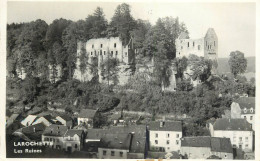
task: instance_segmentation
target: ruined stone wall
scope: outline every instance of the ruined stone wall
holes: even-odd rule
[[[204,38],[199,38],[201,39],[176,39],[176,57],[181,58],[185,56],[187,58],[192,54],[199,56],[204,56]]]

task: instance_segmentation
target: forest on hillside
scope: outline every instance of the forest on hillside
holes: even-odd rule
[[[211,61],[205,59],[194,55],[188,58],[176,59],[175,40],[182,31],[188,34],[188,30],[183,22],[179,22],[179,18],[167,17],[158,19],[155,25],[147,21],[139,19],[136,20],[131,14],[131,7],[127,4],[123,3],[117,7],[111,20],[106,20],[104,11],[99,7],[90,15],[84,20],[74,21],[63,19],[56,19],[49,25],[44,21],[39,19],[28,23],[12,24],[7,24],[7,71],[8,75],[7,80],[7,109],[14,109],[14,107],[23,107],[17,110],[22,113],[25,113],[24,107],[37,108],[42,111],[46,110],[50,102],[60,103],[62,108],[69,112],[78,111],[83,108],[98,109],[101,111],[108,111],[114,109],[119,111],[124,110],[143,111],[148,112],[154,115],[167,113],[182,114],[187,114],[195,119],[194,122],[201,124],[206,120],[213,117],[220,117],[224,110],[229,108],[232,101],[236,95],[246,93],[251,96],[255,96],[255,84],[254,80],[247,80],[243,77],[238,75],[234,82],[234,77],[216,76],[212,75],[211,71],[213,64]],[[83,82],[73,79],[73,74],[75,69],[77,44],[78,41],[86,41],[93,38],[110,37],[117,37],[118,35],[125,45],[132,37],[134,46],[137,51],[136,58],[136,63],[142,64],[143,60],[154,58],[154,72],[149,74],[154,78],[151,82],[141,73],[135,74],[125,86],[108,85],[98,83],[98,78],[94,77],[90,82]],[[165,84],[169,83],[168,77],[172,74],[168,71],[171,65],[175,66],[177,73],[177,91],[173,93],[166,93],[162,91],[161,82]],[[199,79],[203,82],[195,88],[191,85],[191,80],[187,80],[183,77],[183,73],[186,69],[187,65],[193,63],[194,73],[191,79]],[[49,66],[53,67],[54,70],[57,65],[61,66],[61,80],[54,83],[49,82]],[[27,75],[24,81],[17,77],[17,72],[23,68]]]

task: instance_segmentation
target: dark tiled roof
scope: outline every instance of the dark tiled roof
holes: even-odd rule
[[[179,35],[178,39],[189,39],[189,37],[187,33],[183,32]]]
[[[220,152],[234,153],[233,152],[233,151],[231,143],[230,138],[226,138],[212,137],[211,140],[211,151]]]
[[[237,103],[238,103],[241,109],[241,113],[244,114],[255,114],[255,97],[241,97],[235,100],[233,101]],[[251,108],[253,108],[253,112],[250,111]],[[248,109],[246,110],[248,111],[244,111],[244,108]]]
[[[108,130],[102,129],[89,129],[88,128],[87,133],[86,139],[100,139],[105,135]]]
[[[65,115],[59,115],[59,117],[60,117],[66,121],[71,121],[73,119],[69,116],[64,114]],[[58,116],[57,115],[57,117],[58,117]]]
[[[46,127],[43,123],[39,123],[39,124],[32,125],[27,127],[25,127],[21,129],[22,133],[27,134],[36,132],[41,131],[43,132],[44,131]],[[35,128],[35,132],[34,130]]]
[[[146,126],[144,125],[129,125],[131,126],[119,127],[112,127],[108,129],[88,129],[88,131],[86,139],[101,139],[104,144],[104,147],[109,148],[118,148],[122,147],[124,149],[129,149],[130,147],[130,152],[135,153],[143,153],[145,149],[146,137]],[[111,143],[109,142],[115,139],[115,143]],[[131,148],[130,146],[130,142],[132,136]]]
[[[239,118],[240,119],[236,119],[220,118],[222,119],[217,119],[215,123],[213,125],[214,130],[219,130],[236,131],[251,131],[252,129],[250,123],[248,123],[245,119]]]
[[[233,153],[233,149],[232,148],[230,139],[228,138],[213,137],[207,136],[199,136],[197,137],[186,137],[181,140],[181,146],[184,147],[206,147],[211,148],[211,151],[218,152],[222,152]]]
[[[94,118],[95,114],[96,114],[97,110],[87,109],[83,109],[82,111],[81,109],[79,116],[77,117],[82,118]]]
[[[106,134],[106,135],[102,137],[101,141],[102,145],[101,147],[103,148],[116,149],[123,149],[128,150],[130,148],[131,138],[131,134],[123,134],[119,135],[111,134]]]
[[[83,130],[80,130],[70,129],[68,130],[67,131],[64,136],[67,137],[68,136],[73,137],[75,134],[79,136],[80,138],[83,133]]]
[[[43,133],[43,135],[50,136],[63,136],[66,132],[68,129],[68,127],[67,126],[59,125],[49,125],[51,126],[47,127]]]
[[[184,147],[209,147],[209,148],[211,147],[211,143],[210,138],[209,136],[199,136],[197,137],[184,137],[181,141],[181,146]]]
[[[181,133],[182,129],[182,123],[179,121],[164,121],[164,124],[161,128],[160,123],[162,122],[158,121],[155,121],[151,122],[149,126],[149,130],[156,131],[180,131]]]

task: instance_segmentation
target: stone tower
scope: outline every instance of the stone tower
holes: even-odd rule
[[[204,57],[207,59],[209,59],[217,61],[218,57],[218,39],[216,34],[213,28],[209,28],[204,38],[204,44],[205,42],[204,51]]]

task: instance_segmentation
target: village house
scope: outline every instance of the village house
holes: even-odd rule
[[[96,153],[97,153],[97,157],[100,159],[134,159],[138,158],[142,159],[145,158],[145,153],[148,149],[147,144],[147,133],[146,126],[144,125],[131,125],[127,126],[117,126],[106,129],[89,129],[85,140],[85,147],[84,149],[89,152]]]
[[[23,139],[23,140],[30,141],[41,141],[41,138],[42,134],[44,131],[46,127],[43,123],[39,123],[39,124],[32,125],[25,127],[23,127],[17,130],[13,133],[13,135]]]
[[[56,117],[56,120],[59,121],[62,125],[67,126],[70,130],[73,126],[73,122],[72,118],[66,115],[60,115]]]
[[[253,131],[250,124],[247,121],[247,120],[241,118],[237,119],[231,119],[223,118],[221,119],[217,119],[214,123],[210,123],[209,126],[210,133],[212,137],[219,137],[226,138],[230,138],[233,148],[237,148],[241,149],[246,152],[251,152],[253,149]]]
[[[247,120],[251,125],[253,130],[255,130],[255,97],[241,97],[236,100],[232,102],[231,107],[231,118],[243,118]]]
[[[180,121],[154,121],[150,123],[148,128],[149,132],[149,150],[151,151],[170,152],[175,151],[179,151],[180,149],[180,138],[182,138],[182,125]]]
[[[49,146],[50,147],[56,149],[61,149],[66,150],[65,148],[63,149],[63,143],[64,137],[63,137],[66,132],[67,132],[68,128],[67,126],[59,125],[55,125],[53,124],[46,128],[42,135],[42,142]]]
[[[185,158],[192,159],[206,159],[212,156],[216,156],[222,159],[233,159],[233,151],[231,143],[229,138],[222,138],[206,136],[199,136],[197,137],[185,137],[181,139],[181,148],[180,152]]]
[[[64,144],[63,148],[64,147],[66,151],[70,152],[79,151],[83,148],[83,144],[84,134],[83,130],[80,130],[70,129],[64,134],[64,138],[63,140]]]
[[[94,119],[97,113],[97,110],[88,109],[84,109],[80,111],[78,118],[78,125],[83,124],[84,124],[88,127],[86,128],[93,128],[93,125]]]

